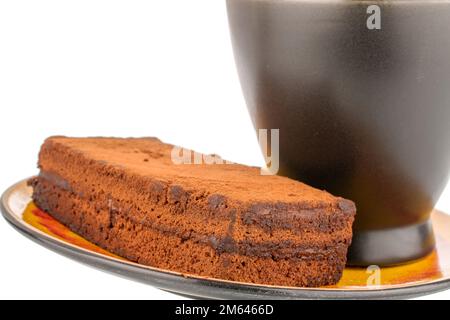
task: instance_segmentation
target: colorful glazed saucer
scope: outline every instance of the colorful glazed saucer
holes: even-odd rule
[[[367,268],[347,268],[339,284],[331,287],[315,288],[301,288],[258,285],[226,281],[182,274],[136,264],[114,255],[98,247],[72,232],[49,215],[37,208],[31,201],[31,190],[23,180],[10,188],[3,194],[1,201],[1,211],[8,222],[17,230],[34,241],[56,252],[80,262],[105,271],[110,272],[151,285],[160,289],[186,296],[205,298],[230,299],[357,299],[410,298],[432,293],[450,288],[450,216],[435,210],[432,216],[437,244],[436,250],[425,258],[409,264],[381,269],[374,266]]]

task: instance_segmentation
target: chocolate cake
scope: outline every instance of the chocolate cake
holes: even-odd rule
[[[262,176],[259,168],[233,164],[174,164],[171,157],[173,147],[154,138],[121,139],[117,138],[82,138],[50,137],[42,146],[39,157],[40,175],[30,181],[33,191],[33,199],[37,205],[74,231],[94,243],[118,255],[141,264],[191,275],[261,284],[311,287],[335,284],[341,277],[346,261],[346,253],[351,241],[355,207],[352,202],[287,178],[278,176]]]

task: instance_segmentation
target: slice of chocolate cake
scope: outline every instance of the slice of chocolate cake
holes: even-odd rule
[[[83,237],[116,254],[138,263],[191,275],[253,283],[288,286],[319,286],[335,284],[340,278],[346,262],[346,253],[351,241],[355,207],[352,202],[283,177],[260,175],[259,168],[233,164],[174,164],[171,157],[173,147],[154,138],[129,139],[107,138],[77,138],[53,137],[46,140],[41,149],[39,160],[40,175],[29,182],[34,189],[33,198],[37,205]]]

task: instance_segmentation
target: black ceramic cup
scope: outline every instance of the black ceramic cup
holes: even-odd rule
[[[228,12],[236,62],[249,112],[256,129],[280,129],[280,173],[355,201],[358,210],[354,228],[354,239],[349,254],[349,265],[392,265],[420,258],[434,249],[434,240],[430,219],[430,213],[447,183],[450,167],[450,1],[412,0],[404,1],[296,0],[227,0]],[[373,4],[379,7],[380,29],[368,28],[368,20],[373,12],[367,9]]]

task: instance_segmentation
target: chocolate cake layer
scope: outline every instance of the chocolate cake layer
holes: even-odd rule
[[[153,138],[129,139],[105,138],[77,138],[53,137],[46,140],[39,155],[40,175],[29,182],[34,187],[33,198],[38,206],[87,239],[108,250],[136,262],[182,273],[236,281],[289,286],[318,286],[334,284],[340,279],[346,260],[347,249],[350,244],[355,207],[352,202],[283,177],[260,175],[259,169],[235,164],[174,164],[171,157],[173,147]]]

